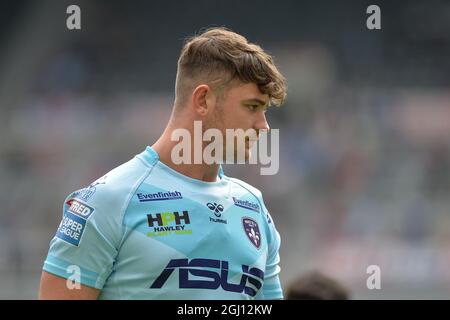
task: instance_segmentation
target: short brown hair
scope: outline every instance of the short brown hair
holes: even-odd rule
[[[261,92],[269,95],[271,103],[278,106],[282,104],[286,95],[285,79],[274,64],[273,58],[258,45],[248,42],[246,38],[225,28],[211,28],[200,34],[187,39],[179,57],[176,84],[176,105],[185,99],[198,84],[205,83],[211,86],[213,90],[220,90],[225,87],[233,80],[239,80],[244,83],[255,83]]]

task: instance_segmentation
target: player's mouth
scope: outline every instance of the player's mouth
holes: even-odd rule
[[[259,137],[255,137],[251,138],[250,137],[246,137],[245,140],[245,144],[248,149],[250,149],[253,145],[254,143],[258,141]]]

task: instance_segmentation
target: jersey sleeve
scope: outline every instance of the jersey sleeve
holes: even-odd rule
[[[280,270],[280,260],[279,251],[281,242],[280,235],[276,228],[272,218],[267,210],[263,204],[265,218],[266,218],[268,233],[268,254],[264,279],[264,282],[262,290],[262,299],[274,300],[277,299],[283,299],[283,293],[282,288],[279,277]]]
[[[63,206],[62,220],[54,237],[51,241],[49,251],[43,269],[48,272],[67,279],[73,279],[84,285],[102,290],[106,278],[110,275],[122,235],[121,212],[123,204],[119,198],[115,196],[108,186],[97,186],[96,192],[87,200],[79,198],[80,192],[73,193],[67,197]]]
[[[262,300],[266,299],[269,300],[284,299],[283,292],[279,276],[281,270],[280,265],[280,259],[279,252],[281,243],[281,239],[270,214],[265,206],[261,191],[242,181],[231,177],[232,181],[243,187],[253,194],[260,204],[262,209],[261,213],[263,217],[267,238],[267,245],[268,249],[264,277],[264,282],[262,287],[258,294],[255,297],[255,299]]]

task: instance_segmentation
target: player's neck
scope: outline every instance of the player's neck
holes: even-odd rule
[[[184,175],[194,179],[201,180],[207,182],[215,182],[218,180],[219,164],[214,164],[211,165],[206,163],[194,164],[192,160],[191,163],[187,163],[175,164],[172,159],[172,149],[180,142],[171,140],[173,129],[169,126],[155,143],[152,147],[158,154],[160,161],[174,170]],[[193,141],[191,141],[191,146],[194,146]],[[193,155],[193,152],[190,153]]]

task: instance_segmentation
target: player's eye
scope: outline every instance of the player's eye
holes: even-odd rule
[[[246,106],[248,107],[251,112],[252,110],[252,112],[257,110],[258,106],[259,105],[250,105]]]

